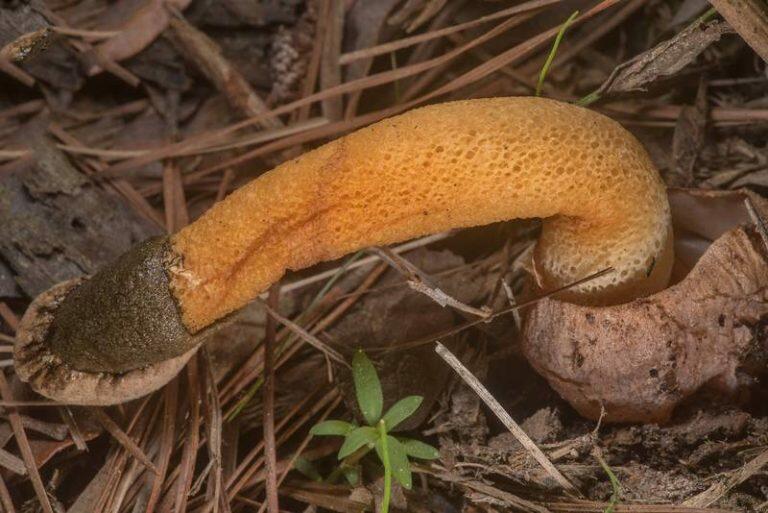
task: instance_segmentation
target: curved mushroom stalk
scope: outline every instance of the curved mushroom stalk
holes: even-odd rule
[[[559,287],[612,266],[615,271],[569,291],[566,299],[580,303],[613,304],[658,291],[666,285],[671,267],[669,208],[664,186],[642,146],[613,120],[582,108],[539,98],[501,98],[450,103],[418,109],[367,127],[288,162],[252,181],[166,242],[152,242],[131,252],[115,265],[74,288],[47,310],[51,321],[34,338],[66,368],[113,378],[189,353],[204,337],[206,329],[246,304],[291,269],[300,269],[372,245],[388,244],[436,232],[517,218],[544,217],[543,231],[535,252],[537,278],[544,287]],[[26,344],[16,353],[22,376],[49,397],[65,398],[54,386],[45,386],[48,366],[35,364]],[[34,308],[23,318],[21,335],[39,324]],[[107,396],[92,399],[107,402]]]
[[[680,282],[656,294],[621,305],[598,307],[571,304],[555,299],[545,299],[535,305],[527,315],[523,340],[524,353],[535,369],[547,379],[552,387],[584,416],[597,420],[604,410],[604,420],[611,422],[667,422],[678,404],[705,386],[732,396],[752,386],[768,368],[768,250],[754,228],[736,227],[717,238]],[[702,218],[720,223],[741,211],[740,222],[747,222],[742,193],[677,192],[672,196],[673,220],[681,223],[680,256],[698,247],[712,231],[724,227],[702,226]],[[697,202],[705,212],[697,224],[690,216]],[[686,205],[677,219],[674,214],[676,201]],[[700,232],[695,237],[682,237],[695,232]]]

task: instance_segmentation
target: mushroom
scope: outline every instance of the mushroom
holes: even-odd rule
[[[544,298],[526,316],[522,348],[528,360],[553,388],[585,417],[612,422],[667,422],[678,405],[702,389],[730,399],[743,394],[764,377],[768,368],[768,239],[762,239],[752,224],[743,202],[748,197],[763,217],[768,213],[768,202],[751,192],[671,190],[669,195],[675,232],[676,265],[672,285],[659,293],[618,305],[596,306],[571,304],[556,298]]]
[[[287,162],[247,184],[174,236],[144,242],[98,273],[84,280],[60,285],[36,298],[21,321],[15,355],[17,374],[41,394],[58,400],[86,404],[109,404],[129,400],[158,388],[180,369],[210,332],[287,272],[339,257],[366,246],[387,244],[431,233],[518,218],[543,217],[543,228],[532,258],[536,282],[541,289],[562,287],[609,267],[614,270],[563,292],[558,298],[570,305],[616,305],[655,293],[667,287],[673,260],[670,210],[664,185],[641,144],[619,124],[593,111],[551,100],[536,98],[494,98],[446,103],[417,109],[364,128]],[[543,333],[533,332],[532,344]]]

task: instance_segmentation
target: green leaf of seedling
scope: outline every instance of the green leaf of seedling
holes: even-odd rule
[[[322,482],[322,477],[312,462],[302,457],[298,457],[294,464],[295,471],[296,470],[311,480],[317,482]]]
[[[326,420],[328,421],[321,422],[312,427],[310,431],[311,434],[317,436],[345,436],[357,427],[353,424],[339,420]]]
[[[338,459],[340,460],[348,456],[367,444],[372,447],[378,438],[378,433],[376,429],[368,426],[355,428],[347,435],[343,444],[338,453]]]
[[[387,437],[387,446],[392,475],[405,488],[410,490],[412,486],[412,476],[410,466],[405,448],[396,438],[389,435]],[[381,440],[377,440],[375,447],[380,460],[384,463],[383,452]]]
[[[342,471],[345,478],[348,483],[352,486],[356,486],[359,481],[359,469],[356,467],[345,467]]]
[[[369,425],[375,425],[381,417],[383,405],[383,396],[380,382],[376,370],[371,362],[361,349],[354,354],[352,365],[352,371],[356,394],[359,406],[364,418]]]
[[[390,432],[396,428],[399,424],[411,416],[418,408],[421,404],[423,400],[423,396],[408,396],[395,403],[386,413],[383,418],[388,432]]]
[[[440,457],[439,451],[432,446],[417,440],[406,438],[398,438],[398,439],[405,449],[406,453],[409,457],[426,460],[433,460]]]

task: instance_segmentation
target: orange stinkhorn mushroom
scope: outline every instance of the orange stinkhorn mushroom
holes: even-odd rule
[[[422,108],[376,123],[283,164],[241,188],[170,239],[149,240],[97,274],[81,282],[62,285],[37,299],[24,318],[15,357],[19,375],[46,396],[70,402],[105,404],[124,401],[153,390],[172,377],[195,350],[211,326],[252,300],[287,272],[339,257],[365,246],[388,244],[435,232],[517,218],[543,217],[543,228],[533,256],[537,280],[543,288],[562,286],[609,267],[615,271],[568,291],[563,298],[579,304],[616,304],[656,292],[666,287],[672,264],[670,212],[664,185],[641,144],[613,120],[583,108],[540,98],[502,98],[453,102]]]

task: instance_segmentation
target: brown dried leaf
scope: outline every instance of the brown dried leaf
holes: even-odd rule
[[[185,9],[189,4],[191,0],[148,0],[142,4],[118,27],[119,33],[94,47],[94,50],[100,59],[117,62],[136,55],[150,45],[166,28],[170,20],[169,6],[181,10]],[[95,75],[101,71],[101,66],[94,64],[89,71],[89,75]]]
[[[731,31],[724,22],[713,22],[706,24],[693,24],[669,39],[657,45],[653,48],[617,67],[613,74],[598,90],[598,94],[602,97],[637,92],[643,92],[656,82],[674,75],[691,63],[709,46],[720,39],[722,35]]]

